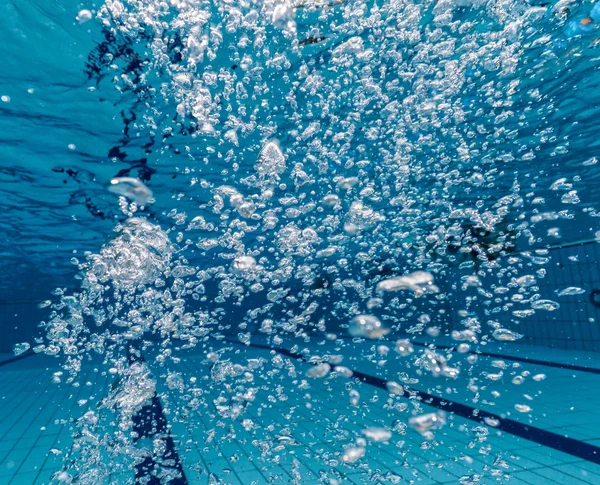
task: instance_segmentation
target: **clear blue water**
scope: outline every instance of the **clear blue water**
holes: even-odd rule
[[[105,0],[92,4],[63,0],[4,1],[0,6],[3,40],[0,44],[0,210],[0,316],[4,330],[0,350],[0,483],[156,484],[369,483],[600,483],[600,432],[596,405],[600,363],[600,241],[596,120],[599,114],[600,6],[591,2],[332,0],[289,1]]]

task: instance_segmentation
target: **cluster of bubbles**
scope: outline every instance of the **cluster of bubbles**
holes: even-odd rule
[[[521,340],[517,322],[539,311],[555,311],[560,304],[541,296],[539,286],[550,258],[535,231],[537,222],[571,217],[559,210],[540,211],[534,188],[519,179],[517,165],[535,156],[533,147],[558,143],[541,119],[554,108],[521,74],[543,53],[556,57],[573,34],[572,18],[559,9],[510,0],[415,2],[411,0],[364,1],[107,0],[92,16],[116,39],[131,40],[141,73],[122,72],[112,80],[117,89],[140,95],[145,126],[166,136],[186,133],[203,144],[203,155],[187,147],[198,168],[191,183],[203,194],[194,214],[177,208],[168,212],[169,223],[160,225],[143,211],[154,202],[152,191],[137,178],[113,178],[107,190],[119,196],[124,218],[99,251],[78,262],[82,289],[71,295],[57,288],[44,334],[32,350],[62,358],[65,372],[55,375],[55,381],[79,386],[84,365],[92,365],[113,380],[106,396],[76,421],[74,444],[57,479],[68,483],[99,484],[111,473],[163,457],[169,434],[156,434],[148,447],[135,434],[136,418],[157,396],[165,403],[174,395],[186,405],[170,407],[169,419],[188,423],[209,404],[206,388],[214,389],[215,429],[224,430],[220,439],[233,439],[233,424],[258,434],[259,423],[246,412],[259,398],[283,400],[292,387],[305,394],[320,380],[347,378],[348,403],[358,409],[361,399],[352,379],[356,368],[329,352],[351,353],[372,339],[374,354],[364,360],[394,370],[386,385],[398,421],[365,427],[350,443],[340,444],[331,469],[361,463],[373,442],[386,444],[412,430],[421,435],[425,447],[445,445],[435,435],[453,420],[445,412],[426,412],[410,390],[422,376],[453,382],[475,365],[477,345]],[[263,344],[279,349],[298,342],[322,344],[322,350],[302,351],[311,368],[299,372],[299,363],[275,353],[236,361],[237,345]],[[252,443],[266,462],[294,440],[293,421],[276,439],[258,438]],[[182,354],[199,352],[208,371],[204,377],[184,378],[181,368]],[[479,381],[503,380],[502,370],[493,369],[479,377],[465,378],[476,403]],[[568,180],[553,184],[569,207],[579,200]],[[474,433],[481,444],[497,422],[488,418]],[[159,468],[164,484],[177,475],[177,466],[168,463]],[[216,164],[223,168],[220,178],[201,177]],[[569,286],[556,296],[579,295],[583,290]],[[435,347],[437,337],[448,339],[451,351]],[[76,19],[82,23],[93,19],[90,11],[82,10]],[[531,413],[530,405],[515,403],[516,412]],[[412,343],[421,336],[432,344],[418,348]],[[540,121],[528,121],[527,112],[536,108]],[[113,70],[126,65],[126,59],[114,59]],[[479,472],[497,476],[498,465]],[[27,352],[29,344],[19,344],[16,353]],[[512,383],[521,384],[528,375],[518,375]],[[544,76],[544,60],[535,66]],[[277,376],[290,376],[285,387]],[[451,314],[460,321],[449,328]],[[460,483],[476,483],[476,475]],[[332,474],[325,483],[338,483]]]

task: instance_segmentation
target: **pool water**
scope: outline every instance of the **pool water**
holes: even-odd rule
[[[104,0],[93,3],[65,0],[6,1],[0,7],[2,27],[0,90],[0,270],[0,484],[163,485],[211,484],[595,484],[600,483],[600,232],[597,191],[600,170],[596,124],[600,110],[600,8],[596,2],[497,0],[237,0]]]

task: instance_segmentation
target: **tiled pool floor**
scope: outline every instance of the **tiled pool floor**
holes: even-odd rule
[[[281,483],[316,484],[335,478],[341,483],[397,483],[435,484],[459,482],[460,478],[475,474],[483,475],[479,483],[508,483],[500,471],[510,476],[509,484],[600,484],[600,465],[528,439],[492,429],[484,442],[478,439],[476,421],[455,416],[426,444],[419,434],[409,429],[405,435],[395,433],[388,443],[368,443],[366,457],[352,464],[341,464],[339,454],[369,426],[390,426],[395,419],[406,421],[413,405],[403,412],[390,408],[389,393],[372,385],[343,378],[307,379],[304,374],[312,364],[264,349],[223,343],[229,349],[222,356],[243,364],[250,358],[281,359],[281,369],[264,380],[258,377],[251,387],[259,389],[254,400],[239,419],[223,418],[217,405],[230,404],[228,382],[216,387],[209,384],[210,365],[202,355],[189,355],[176,367],[184,379],[197,378],[197,387],[203,391],[204,402],[196,409],[185,405],[190,399],[171,390],[169,400],[163,403],[184,467],[188,483],[274,484]],[[57,370],[55,361],[39,355],[0,366],[0,484],[47,484],[62,464],[62,452],[70,447],[69,419],[83,414],[91,402],[102,398],[110,381],[92,366],[85,367],[85,376],[80,387],[53,384],[50,377]],[[495,358],[480,356],[470,376],[465,368],[457,381],[422,375],[411,388],[513,419],[519,423],[600,447],[599,375],[547,366],[514,363],[507,359],[506,379],[494,382],[469,381],[489,367]],[[417,375],[398,361],[381,366],[371,358],[373,342],[354,344],[352,356],[346,356],[343,365],[363,373],[388,379],[399,372]],[[579,356],[573,352],[528,350],[540,360],[571,362]],[[546,373],[547,379],[536,383],[527,376],[524,385],[512,384],[512,372]],[[134,483],[133,472],[111,477],[114,484]],[[517,413],[514,404],[529,402],[532,413]],[[357,405],[350,405],[350,386],[361,395]],[[305,344],[298,349],[310,348],[311,355],[322,353],[322,346]],[[185,409],[188,418],[178,423],[177,411]],[[422,412],[432,412],[436,409],[421,401]],[[467,395],[466,385],[478,385],[478,389]],[[490,394],[492,388],[501,393],[497,398]],[[166,371],[156,367],[157,376]],[[293,341],[281,345],[290,349]],[[396,401],[409,400],[398,396]]]

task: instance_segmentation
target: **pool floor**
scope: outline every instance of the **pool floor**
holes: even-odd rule
[[[280,351],[223,342],[224,357],[243,364],[249,359],[280,359],[281,371],[252,383],[260,391],[238,419],[224,418],[216,406],[227,401],[228,385],[210,385],[210,368],[203,354],[189,353],[177,367],[184,381],[195,377],[203,394],[202,404],[195,410],[186,405],[190,398],[173,390],[162,404],[188,484],[228,483],[238,485],[277,483],[315,484],[322,483],[381,483],[450,484],[475,474],[484,476],[479,483],[550,484],[600,484],[600,458],[594,451],[600,448],[600,374],[568,367],[592,367],[597,358],[592,354],[520,346],[517,360],[503,359],[508,365],[504,372],[546,374],[544,381],[517,385],[510,381],[489,383],[477,382],[478,388],[469,395],[465,390],[472,376],[464,371],[456,381],[419,375],[419,382],[409,385],[421,397],[413,398],[422,412],[435,412],[440,402],[422,396],[439,396],[461,408],[476,410],[470,419],[448,413],[448,424],[436,432],[434,440],[425,442],[419,433],[408,428],[405,435],[394,433],[387,443],[369,443],[364,458],[352,463],[341,463],[341,452],[367,427],[389,426],[396,419],[407,421],[411,408],[402,412],[392,406],[388,392],[376,386],[379,378],[389,379],[405,370],[390,362],[383,366],[374,359],[365,359],[374,345],[370,342],[355,344],[352,356],[342,346],[343,365],[373,379],[350,379],[341,376],[310,380],[303,374],[314,365],[288,353],[294,342],[282,343]],[[62,465],[65,450],[72,444],[69,418],[78,417],[103,396],[112,380],[92,365],[85,366],[81,387],[52,384],[50,376],[57,370],[55,361],[42,356],[33,355],[10,363],[8,355],[0,366],[0,484],[47,484]],[[478,437],[478,415],[494,414],[513,422],[514,433],[490,428],[485,440]],[[122,484],[135,483],[134,471],[113,474],[107,483]],[[479,355],[476,366],[492,371],[497,357]],[[298,353],[315,355],[321,351],[318,344],[301,344]],[[513,405],[528,402],[532,413],[518,413]],[[358,401],[350,405],[349,387],[360,394]],[[261,453],[256,443],[270,443],[269,453]],[[524,357],[548,364],[522,363]],[[178,411],[187,409],[185,419],[177,419]],[[492,399],[488,396],[492,388],[501,394]],[[490,348],[490,355],[502,351]],[[165,371],[156,367],[155,375]],[[396,402],[409,399],[397,396]]]

